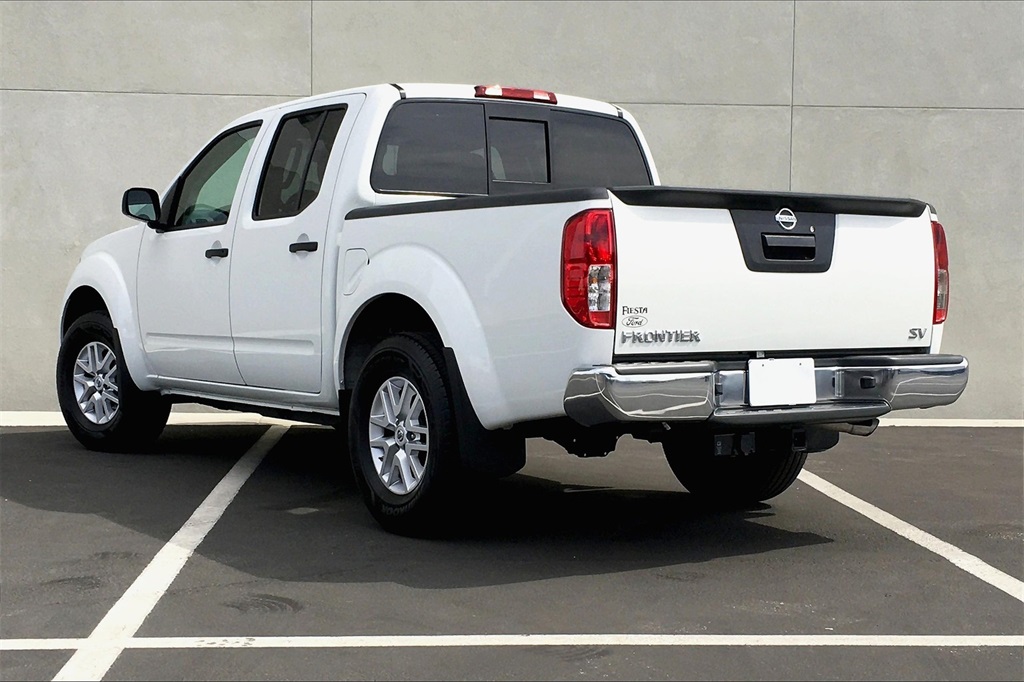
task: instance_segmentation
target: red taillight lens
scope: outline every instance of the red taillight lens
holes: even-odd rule
[[[615,236],[613,214],[610,209],[596,209],[581,212],[570,218],[564,227],[562,246],[562,301],[569,314],[582,325],[593,328],[613,328],[615,321],[616,290],[615,281],[616,260],[615,251]]]
[[[940,223],[933,220],[931,224],[933,237],[935,264],[935,288],[933,324],[938,324],[945,321],[947,314],[949,299],[949,293],[948,252],[946,239],[943,227]]]
[[[529,101],[546,102],[552,104],[557,104],[557,99],[555,93],[547,91],[524,88],[503,87],[498,85],[479,85],[475,87],[475,96]]]

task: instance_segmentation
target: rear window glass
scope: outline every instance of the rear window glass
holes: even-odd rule
[[[528,105],[513,105],[503,102],[500,113],[476,102],[407,102],[396,105],[387,118],[375,155],[370,180],[375,191],[486,195],[490,193],[524,192],[551,189],[651,185],[651,179],[642,151],[630,125],[621,118]]]
[[[515,119],[490,118],[488,122],[488,142],[490,146],[491,161],[490,166],[492,180],[503,182],[548,183],[550,179],[548,162],[547,126],[546,122]]]
[[[651,185],[651,179],[642,152],[629,124],[623,119],[563,112],[553,110],[551,114],[551,124],[553,131],[551,143],[551,158],[552,174],[559,187],[606,187]]]
[[[397,106],[389,115],[377,149],[371,173],[371,186],[378,191],[400,191],[453,194],[487,194],[484,119],[483,105],[477,104],[424,102]]]

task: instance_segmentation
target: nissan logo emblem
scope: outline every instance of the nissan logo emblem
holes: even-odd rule
[[[791,230],[797,225],[797,219],[794,213],[789,208],[783,208],[775,215],[775,219],[782,228],[786,230]]]

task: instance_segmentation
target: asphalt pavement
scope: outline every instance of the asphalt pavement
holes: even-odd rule
[[[459,530],[430,540],[384,534],[364,509],[347,467],[344,445],[332,428],[270,426],[283,434],[247,479],[237,479],[238,464],[268,430],[266,425],[169,426],[154,452],[117,455],[85,451],[64,428],[3,428],[0,450],[0,679],[15,680],[75,676],[77,662],[114,647],[103,679],[852,679],[1024,679],[1024,548],[1024,429],[885,427],[869,438],[845,436],[837,449],[809,456],[805,476],[782,496],[749,510],[727,511],[703,508],[675,481],[657,446],[626,438],[607,459],[577,459],[544,440],[529,441],[527,468],[468,500]],[[234,475],[241,487],[210,517],[195,551],[150,597],[136,599],[141,575],[151,576],[189,535],[181,531],[215,488]],[[136,614],[142,625],[119,639],[99,636],[123,611]]]

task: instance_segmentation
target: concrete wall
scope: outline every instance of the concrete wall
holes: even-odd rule
[[[370,83],[406,81],[520,84],[613,101],[633,112],[645,129],[665,184],[917,197],[935,205],[946,228],[951,252],[952,305],[943,349],[972,359],[971,385],[953,407],[902,416],[1020,419],[1024,410],[1024,2],[1020,2],[784,2],[530,2],[201,2],[5,2],[0,5],[0,300],[0,410],[56,410],[53,382],[60,294],[84,244],[129,222],[119,216],[120,193],[131,184],[163,187],[218,127],[246,111],[301,96]]]

